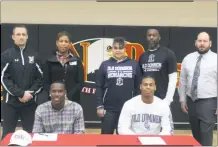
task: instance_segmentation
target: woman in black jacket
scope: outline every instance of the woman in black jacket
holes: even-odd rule
[[[70,101],[71,100],[80,104],[80,93],[83,86],[84,80],[84,72],[82,63],[79,57],[75,56],[71,51],[70,53],[71,38],[70,34],[67,32],[63,31],[58,33],[56,41],[57,49],[56,53],[54,55],[47,59],[44,68],[44,78],[45,84],[44,82],[46,92],[49,92],[49,87],[52,82],[57,81],[62,81],[65,83],[67,91],[67,97]]]

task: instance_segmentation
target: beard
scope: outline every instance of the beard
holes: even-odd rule
[[[159,41],[155,40],[157,41],[148,41],[148,49],[156,49],[158,47],[159,43]]]
[[[207,48],[206,46],[204,50],[202,50],[198,48],[203,48],[203,46],[199,46],[201,47],[197,48],[198,53],[200,54],[204,54],[208,52],[210,48],[209,45]]]

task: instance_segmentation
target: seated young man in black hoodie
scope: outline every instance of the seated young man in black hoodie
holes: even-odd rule
[[[97,88],[96,90],[97,110],[97,114],[101,119],[102,121],[101,134],[113,134],[115,129],[117,130],[117,126],[120,113],[124,103],[133,97],[138,93],[139,89],[140,81],[142,73],[138,64],[136,61],[132,60],[125,55],[126,50],[125,49],[125,42],[124,38],[118,37],[113,40],[112,51],[113,57],[101,63],[96,79],[96,84]]]

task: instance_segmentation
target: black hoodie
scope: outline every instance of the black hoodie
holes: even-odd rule
[[[96,86],[97,86],[96,90],[97,108],[103,107],[105,110],[116,111],[121,111],[123,104],[128,100],[135,96],[138,92],[142,74],[139,66],[137,62],[127,57],[123,61],[119,62],[113,58],[110,58],[110,59],[103,62],[102,63],[97,73],[96,82]]]

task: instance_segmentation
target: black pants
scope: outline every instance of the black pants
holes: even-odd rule
[[[193,136],[201,145],[206,146],[212,146],[213,138],[213,130],[215,126],[216,121],[216,117],[215,113],[217,108],[217,98],[201,99],[197,100],[194,102],[192,101],[190,97],[188,97],[187,104],[188,108],[189,120]]]
[[[35,112],[37,105],[34,103],[27,106],[19,107],[15,107],[9,104],[5,103],[2,104],[3,110],[2,108],[3,112],[3,129],[2,140],[8,133],[12,133],[15,131],[17,123],[19,118],[21,119],[21,124],[23,128],[23,129],[29,133],[31,133],[33,128],[34,118]]]
[[[102,117],[101,126],[101,134],[114,134],[114,130],[116,129],[116,133],[118,134],[117,128],[118,124],[118,123],[120,112],[108,111],[106,109],[106,112],[103,118]]]

